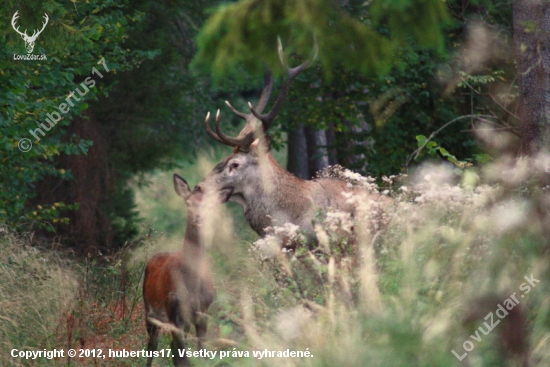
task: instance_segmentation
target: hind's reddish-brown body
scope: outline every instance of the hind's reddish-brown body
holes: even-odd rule
[[[143,291],[144,299],[147,299],[146,308],[146,312],[157,317],[160,321],[167,322],[170,320],[160,320],[170,313],[170,306],[180,302],[185,302],[188,304],[190,313],[185,319],[191,324],[196,324],[197,316],[206,312],[213,299],[213,286],[209,272],[205,271],[199,272],[194,267],[198,264],[188,264],[183,261],[184,252],[176,252],[172,253],[160,253],[153,256],[146,265]],[[182,300],[178,299],[178,288],[185,287],[179,293],[186,293],[187,299]]]
[[[180,356],[180,351],[185,352],[184,335],[194,325],[201,349],[207,326],[207,320],[205,314],[213,300],[214,295],[213,286],[207,262],[205,256],[205,246],[201,232],[201,213],[204,193],[197,187],[192,193],[184,179],[174,174],[174,182],[177,193],[184,198],[187,205],[188,220],[182,252],[168,252],[155,254],[146,264],[143,286],[143,296],[146,315],[146,326],[149,337],[148,351],[152,352],[157,349],[158,339],[158,326],[166,327],[172,334],[172,355],[175,366],[189,366],[189,361],[185,355]],[[152,365],[152,357],[148,357],[147,362],[148,367]]]

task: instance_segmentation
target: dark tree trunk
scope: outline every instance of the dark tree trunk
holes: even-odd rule
[[[333,166],[334,165],[338,164],[337,156],[337,152],[335,146],[335,134],[334,125],[335,124],[331,123],[326,131],[327,144],[328,148],[328,157],[329,165]]]
[[[327,138],[325,130],[316,130],[310,127],[306,127],[305,131],[309,161],[309,175],[311,178],[315,176],[316,172],[326,168],[329,164],[327,149]]]
[[[549,42],[550,32],[550,2],[542,0],[516,0],[513,4],[513,20],[514,42],[517,64],[517,77],[519,89],[519,107],[520,127],[521,153],[525,155],[532,155],[544,148],[548,148],[550,140],[548,136],[550,124],[549,106],[550,100],[550,46]]]
[[[309,169],[307,145],[306,138],[303,125],[293,130],[289,131],[288,136],[288,146],[287,167],[288,171],[295,175],[297,177],[303,179],[309,179]]]
[[[59,168],[63,168],[72,172],[73,180],[64,180],[50,176],[45,178],[39,185],[37,189],[38,194],[36,200],[40,203],[54,203],[60,201],[67,203],[79,203],[78,209],[64,214],[69,218],[69,224],[54,224],[56,237],[63,239],[66,244],[71,245],[78,252],[85,254],[89,253],[96,254],[100,251],[105,252],[113,250],[113,232],[110,220],[104,208],[108,200],[111,189],[112,179],[107,159],[107,147],[99,129],[99,125],[91,114],[85,114],[89,117],[77,117],[68,129],[67,136],[76,135],[83,139],[93,141],[93,145],[89,148],[87,155],[60,155],[57,159]]]
[[[370,140],[362,138],[370,129],[370,127],[365,121],[359,126],[351,124],[348,120],[342,118],[342,124],[348,127],[349,131],[337,137],[341,141],[344,139],[348,140],[348,145],[339,145],[344,148],[338,151],[338,156],[343,158],[340,163],[345,167],[358,171],[367,172],[368,164],[365,154],[363,153],[370,149],[372,149]]]

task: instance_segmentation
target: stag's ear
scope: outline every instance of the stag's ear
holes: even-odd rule
[[[191,190],[188,184],[183,178],[176,174],[173,175],[174,186],[176,193],[183,198],[186,199],[191,195]]]
[[[268,135],[264,135],[263,137],[255,139],[250,145],[249,147],[250,151],[257,155],[258,154],[264,154],[270,151],[271,144],[271,140],[269,136]]]

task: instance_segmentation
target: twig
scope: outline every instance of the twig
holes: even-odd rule
[[[322,312],[326,311],[326,307],[325,307],[307,299],[303,299],[301,300],[304,306],[311,311],[316,312]]]
[[[499,131],[508,130],[512,130],[515,128],[511,127],[502,127],[498,128],[475,128],[463,130],[460,130],[460,132],[467,132],[486,131]]]
[[[479,92],[473,87],[462,77],[459,78],[473,91],[479,95],[481,95],[481,93]]]
[[[520,118],[512,112],[508,110],[507,110],[506,106],[504,106],[496,100],[496,98],[490,93],[488,93],[488,94],[493,101],[507,113],[512,116],[519,120]]]
[[[422,150],[431,140],[433,138],[441,131],[453,123],[464,119],[471,118],[475,118],[481,120],[485,118],[494,118],[494,116],[486,115],[463,115],[452,120],[448,122],[437,130],[431,133],[431,134],[426,140],[423,145],[418,148],[407,158],[405,166],[407,167],[412,159],[416,159]]]
[[[512,88],[517,78],[517,75],[516,75],[510,84],[508,89],[506,93],[506,95],[509,95]],[[505,110],[507,106],[506,99],[504,104]]]

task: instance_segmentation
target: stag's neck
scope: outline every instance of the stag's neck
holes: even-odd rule
[[[296,191],[308,186],[312,181],[303,180],[295,176],[280,166],[270,153],[266,155],[266,161],[264,175],[265,178],[264,182],[259,183],[258,187],[254,189],[254,192],[260,192],[264,195],[251,195],[252,197],[260,199],[274,198],[278,199],[272,203],[276,205],[279,204],[286,207],[286,203],[291,202],[295,202],[292,193],[296,193]]]
[[[268,154],[264,165],[263,180],[252,187],[252,185],[244,196],[245,217],[253,229],[260,235],[264,235],[264,228],[273,225],[282,225],[286,222],[291,222],[300,225],[301,217],[312,209],[313,203],[309,193],[312,182],[300,179],[290,173],[280,166],[270,154]]]

